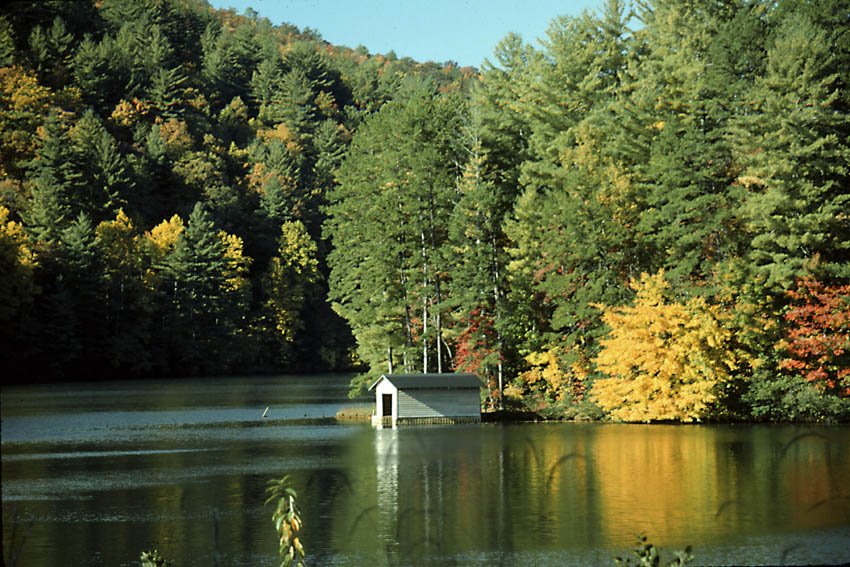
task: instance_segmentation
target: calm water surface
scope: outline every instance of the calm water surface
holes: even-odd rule
[[[693,545],[696,565],[831,564],[850,562],[850,427],[776,426],[651,426],[583,424],[466,425],[376,431],[365,425],[336,425],[322,420],[346,405],[347,376],[325,375],[87,384],[2,388],[2,469],[3,553],[7,566],[135,566],[142,551],[156,548],[176,566],[278,566],[271,506],[264,506],[266,481],[290,473],[298,491],[306,525],[304,540],[310,565],[611,565],[613,556],[629,552],[636,534],[645,533],[666,551]]]

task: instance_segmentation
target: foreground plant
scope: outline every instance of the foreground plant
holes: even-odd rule
[[[142,567],[170,567],[171,563],[162,558],[162,557],[157,550],[142,552],[140,559]]]
[[[654,567],[680,567],[689,564],[693,559],[691,552],[691,546],[688,546],[683,550],[673,552],[675,557],[668,561],[663,561],[661,555],[660,550],[653,544],[649,543],[646,535],[639,536],[633,552],[637,559],[634,564],[630,558],[615,557],[615,564],[619,566]]]
[[[269,481],[267,489],[268,497],[265,504],[276,503],[276,508],[272,516],[275,528],[279,536],[279,554],[282,560],[281,567],[287,567],[291,565],[304,566],[304,550],[299,537],[302,526],[300,511],[296,502],[297,492],[291,487],[288,475],[280,479]]]

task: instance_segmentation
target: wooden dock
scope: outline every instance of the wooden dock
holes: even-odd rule
[[[395,425],[391,416],[381,417],[374,415],[372,417],[372,425],[378,427],[386,427],[388,428],[402,426],[452,425],[458,424],[481,423],[481,416],[464,416],[452,417],[442,416],[420,417],[405,417],[397,418]]]

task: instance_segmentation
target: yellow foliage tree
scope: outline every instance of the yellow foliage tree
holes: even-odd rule
[[[541,351],[534,352],[525,357],[530,366],[529,370],[520,373],[518,382],[528,389],[542,393],[550,400],[560,402],[571,398],[576,399],[581,397],[584,392],[587,373],[586,365],[581,363],[581,358],[573,362],[567,361],[570,357],[560,347],[553,346]],[[516,397],[524,397],[520,390],[515,386],[506,390],[506,395]]]
[[[272,129],[265,128],[257,130],[257,137],[267,142],[277,141],[283,144],[291,155],[299,155],[303,150],[297,135],[287,124],[282,122],[278,124]]]
[[[119,209],[114,220],[102,221],[96,228],[96,241],[105,262],[104,275],[106,280],[111,283],[120,282],[130,274],[136,274],[141,272],[141,263],[142,259],[141,248],[142,239],[138,235],[132,222],[123,209]]]
[[[36,261],[21,223],[9,220],[10,210],[4,206],[0,206],[0,322],[6,322],[12,319],[22,306],[32,301],[35,290],[33,275]]]
[[[602,349],[595,360],[598,369],[610,377],[597,380],[592,389],[592,399],[614,419],[632,422],[673,421],[692,422],[704,419],[717,399],[718,387],[729,379],[737,364],[731,346],[731,333],[721,324],[722,316],[717,308],[709,305],[701,298],[693,298],[684,304],[667,301],[663,296],[668,285],[662,270],[654,275],[642,274],[639,281],[632,281],[631,286],[637,293],[633,306],[622,307],[599,306],[603,311],[603,320],[611,329],[609,336],[601,341]]]
[[[126,100],[121,100],[116,106],[109,117],[117,124],[128,127],[133,125],[149,115],[151,110],[149,105],[146,101],[134,98],[130,101]]]
[[[189,127],[186,122],[172,118],[164,122],[160,121],[158,124],[160,138],[165,145],[167,154],[173,159],[178,159],[192,149],[194,142]]]
[[[152,289],[156,286],[157,272],[159,265],[167,255],[174,247],[181,234],[185,231],[185,223],[179,215],[173,215],[169,220],[163,221],[144,234],[145,247],[151,262],[150,268],[146,271],[145,278],[148,287]]]
[[[271,259],[267,273],[263,277],[262,286],[267,296],[266,309],[273,319],[275,328],[283,342],[290,343],[294,340],[297,331],[303,328],[302,310],[309,287],[318,278],[318,263],[316,259],[317,249],[306,228],[300,221],[282,223],[277,256]]]
[[[44,121],[53,102],[53,95],[50,89],[39,84],[35,73],[16,66],[0,68],[0,175],[4,176],[21,174],[23,168],[23,164],[34,156],[38,144],[37,129]]]
[[[185,228],[183,220],[177,215],[173,215],[170,220],[164,221],[157,225],[149,232],[145,233],[145,237],[150,247],[153,256],[155,260],[161,260],[174,245]]]
[[[123,209],[119,209],[114,220],[103,221],[96,227],[96,235],[98,239],[106,243],[110,246],[115,246],[117,242],[121,247],[114,250],[114,256],[125,256],[132,252],[125,248],[125,243],[135,235],[135,229],[130,219],[126,214]]]
[[[219,231],[218,235],[225,248],[224,256],[227,263],[226,291],[236,293],[247,293],[250,287],[248,276],[251,258],[244,255],[243,246],[243,241],[240,237],[228,233],[224,231]]]

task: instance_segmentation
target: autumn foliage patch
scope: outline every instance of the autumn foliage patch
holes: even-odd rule
[[[787,292],[791,302],[784,318],[787,325],[784,338],[777,346],[784,355],[780,363],[780,368],[791,373],[801,374],[810,382],[830,393],[845,397],[850,396],[850,285],[828,285],[810,278],[799,279],[796,289]]]

